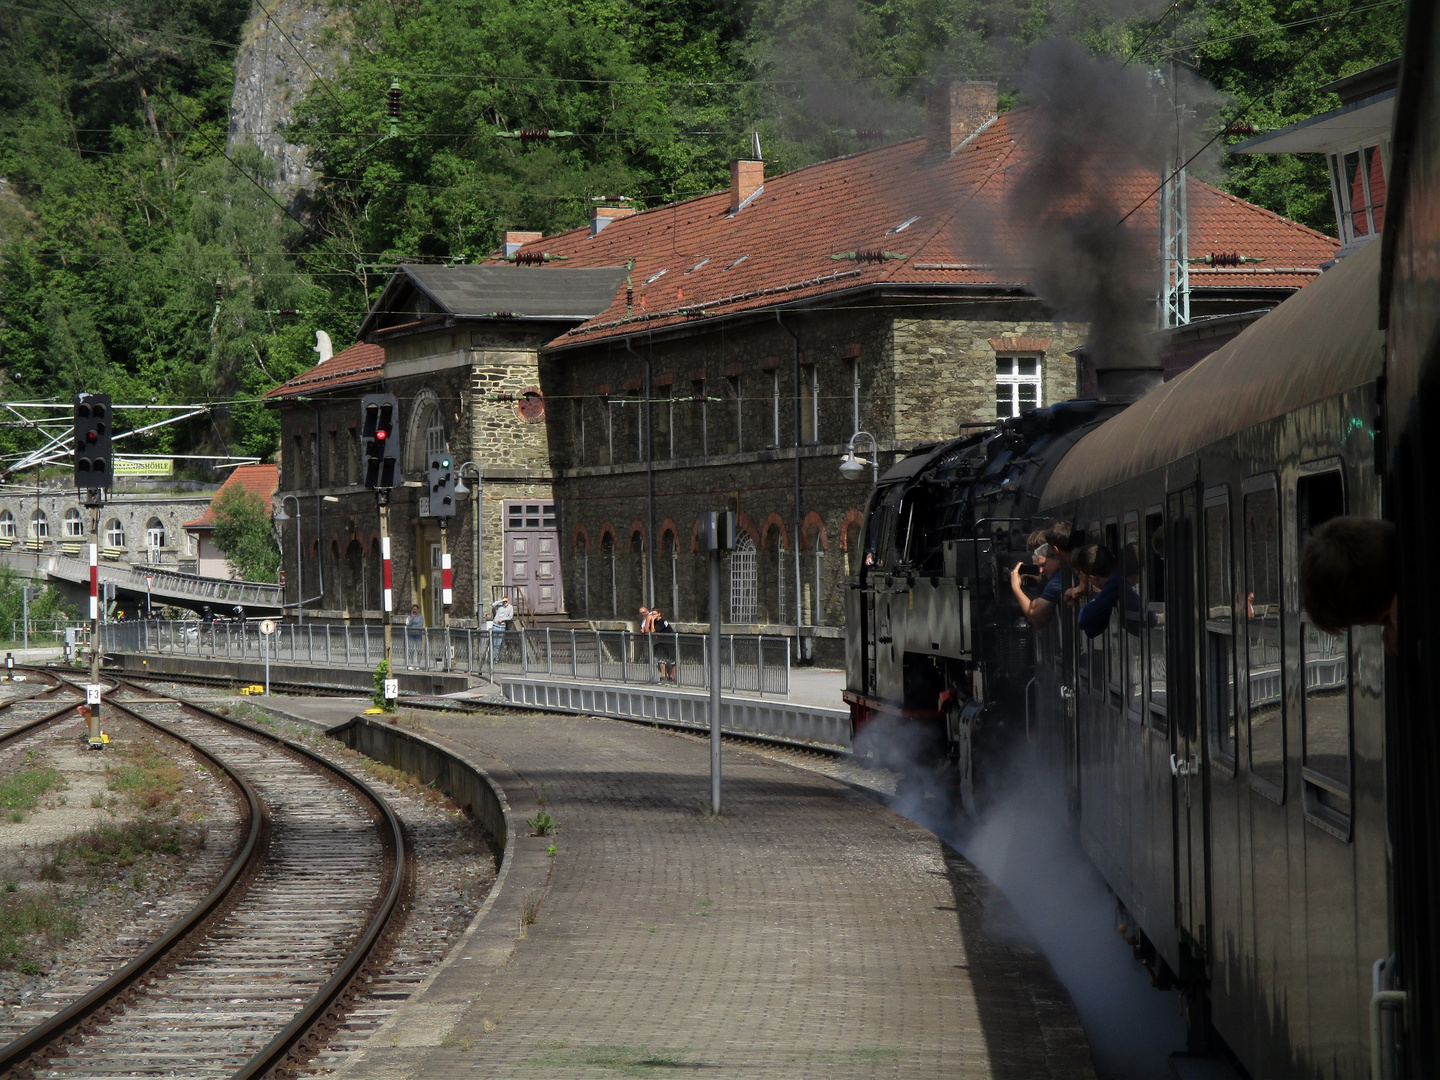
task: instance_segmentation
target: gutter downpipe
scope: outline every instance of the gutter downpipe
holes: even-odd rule
[[[323,561],[323,534],[322,505],[320,416],[318,406],[310,400],[305,400],[304,404],[311,409],[314,414],[316,425],[315,436],[316,522],[318,598],[320,605],[324,604]],[[303,545],[301,552],[297,553],[297,558],[303,554]]]
[[[802,492],[800,363],[798,334],[783,322],[780,309],[775,310],[777,324],[793,338],[793,371],[794,475],[794,529],[791,541],[794,571],[794,590],[793,594],[796,626],[795,655],[797,662],[801,654],[800,631],[802,620],[802,593],[800,547],[803,523]]]
[[[647,486],[647,510],[646,579],[647,607],[655,607],[654,569],[655,519],[654,490],[653,444],[652,359],[648,352],[644,360],[644,382],[645,408],[644,412]],[[631,339],[627,336],[625,340],[626,349],[636,358],[640,358],[631,345]]]

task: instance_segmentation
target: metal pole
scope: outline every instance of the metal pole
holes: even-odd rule
[[[720,671],[720,551],[712,549],[709,553],[710,663],[710,706],[709,710],[710,728],[711,788],[712,814],[718,815],[721,811],[721,756],[720,723],[721,702]]]
[[[392,655],[392,625],[393,603],[391,554],[390,550],[389,525],[388,490],[380,489],[377,493],[381,534],[383,569],[382,578],[383,608],[382,615],[384,659],[391,673],[390,677],[394,679],[393,668],[390,663]]]
[[[265,693],[267,697],[270,696],[270,660],[269,639],[271,635],[265,634],[261,634],[264,639],[265,661]]]
[[[444,631],[444,657],[443,670],[449,671],[451,668],[448,630],[451,604],[453,599],[453,580],[450,555],[448,549],[448,519],[441,516],[439,520],[441,557],[442,599],[442,617],[441,624]]]
[[[98,551],[100,508],[103,492],[97,491],[89,493],[94,501],[93,530],[93,539],[89,546],[90,583],[91,649],[91,676],[90,685],[98,690],[101,659],[99,636]],[[90,709],[88,742],[97,748],[103,746],[101,731],[101,708],[99,699],[89,700]],[[87,699],[92,699],[93,691],[87,694]]]
[[[29,595],[30,589],[28,585],[22,588],[22,647],[28,650],[28,607]],[[13,625],[12,627],[12,640],[13,638]]]

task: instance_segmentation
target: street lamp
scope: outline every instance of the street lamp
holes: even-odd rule
[[[457,468],[458,479],[454,489],[455,496],[462,497],[470,493],[471,489],[464,484],[465,469],[473,468],[476,482],[474,490],[475,571],[474,578],[475,608],[475,626],[478,631],[483,626],[482,613],[483,591],[482,593],[481,523],[480,519],[482,490],[483,486],[480,466],[475,461],[466,461]]]
[[[867,464],[872,468],[872,485],[878,482],[878,443],[874,436],[867,432],[858,431],[850,437],[847,446],[847,451],[840,462],[839,469],[845,479],[853,481],[860,479]],[[868,462],[856,456],[855,449],[855,440],[862,436],[869,439],[871,446],[871,458]]]
[[[274,516],[274,522],[281,523],[290,520],[290,515],[286,514],[284,504],[287,499],[294,499],[296,504],[296,521],[297,575],[297,623],[303,623],[303,581],[301,565],[302,545],[299,517],[299,499],[297,495],[292,494],[281,496],[279,509]],[[283,568],[283,528],[277,530],[277,543],[281,547],[282,563]],[[282,591],[281,603],[282,613],[284,604]]]

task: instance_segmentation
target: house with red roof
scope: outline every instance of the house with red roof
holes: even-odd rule
[[[279,468],[272,464],[246,464],[237,466],[221,486],[201,517],[184,523],[183,528],[194,540],[198,558],[196,571],[200,576],[237,579],[240,575],[213,543],[212,535],[215,524],[214,503],[233,488],[238,487],[260,498],[268,511],[277,488]]]
[[[321,385],[324,364],[274,392],[284,406],[287,463],[281,490],[323,490],[341,502],[335,517],[370,527],[375,512],[340,482],[350,475],[326,442],[352,446],[362,385],[384,386],[401,398],[406,481],[421,484],[426,448],[443,445],[485,477],[478,518],[464,505],[443,539],[419,489],[397,489],[392,500],[408,596],[439,621],[429,568],[447,539],[456,558],[455,619],[479,617],[480,598],[510,588],[533,611],[562,613],[602,626],[632,623],[639,603],[661,607],[679,626],[709,619],[697,523],[704,510],[731,507],[742,525],[722,618],[736,631],[790,634],[834,661],[842,633],[841,582],[850,569],[868,488],[843,479],[836,466],[851,447],[885,467],[917,448],[1074,395],[1104,368],[1079,369],[1091,327],[1047,308],[1011,192],[1033,153],[1031,112],[999,113],[993,84],[948,85],[931,97],[925,136],[769,177],[763,161],[735,161],[725,191],[637,212],[620,200],[597,207],[588,226],[548,238],[516,233],[486,266],[401,266],[365,320],[357,336],[384,354],[383,365]],[[1336,255],[1337,241],[1192,178],[1187,183],[1191,325],[1160,343],[1191,363],[1318,275]],[[1122,226],[1154,252],[1158,233],[1154,173],[1117,171],[1100,179],[1113,203],[1133,208]],[[343,561],[349,539],[322,520],[317,535]],[[326,395],[349,411],[328,420],[317,400]]]

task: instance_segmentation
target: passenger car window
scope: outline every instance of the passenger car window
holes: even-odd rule
[[[1279,504],[1273,477],[1268,488],[1249,492],[1244,499],[1245,572],[1246,576],[1245,639],[1248,697],[1249,771],[1257,789],[1268,796],[1283,802],[1285,767],[1285,729],[1283,664],[1282,660]]]
[[[1125,516],[1123,527],[1123,547],[1120,553],[1122,572],[1125,576],[1120,605],[1124,635],[1125,675],[1125,693],[1127,713],[1137,721],[1142,719],[1143,706],[1142,637],[1145,620],[1140,597],[1142,562],[1140,547],[1140,526],[1138,514],[1132,513]]]
[[[1153,730],[1162,735],[1168,735],[1168,718],[1165,710],[1167,697],[1164,523],[1162,511],[1155,509],[1146,514],[1142,550],[1147,567],[1143,577],[1146,632],[1148,639],[1148,672],[1149,720]]]
[[[1207,499],[1204,510],[1205,622],[1205,702],[1212,755],[1230,768],[1234,768],[1236,711],[1234,682],[1233,615],[1231,573],[1230,530],[1228,495]]]
[[[1347,829],[1351,805],[1351,712],[1350,631],[1335,636],[1312,625],[1302,609],[1300,613],[1304,696],[1302,732],[1302,760],[1306,784],[1306,809],[1334,827]],[[1338,470],[1300,477],[1297,482],[1297,519],[1300,551],[1309,535],[1326,521],[1346,511],[1342,476]]]

